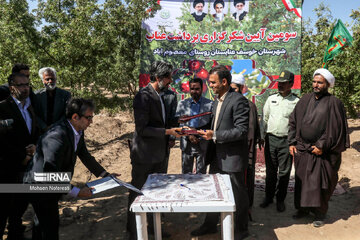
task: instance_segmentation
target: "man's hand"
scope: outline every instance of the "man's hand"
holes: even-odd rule
[[[211,140],[213,136],[213,130],[199,130],[197,131],[201,136],[202,137],[206,140]]]
[[[194,144],[198,144],[200,140],[195,136],[193,135],[189,135],[188,137],[191,143]]]
[[[80,198],[87,198],[92,196],[92,189],[93,189],[95,188],[84,187],[79,191],[78,196]]]
[[[28,155],[27,154],[25,158],[22,162],[22,165],[25,166],[29,163],[28,162],[32,159],[32,156]]]
[[[289,149],[290,154],[294,157],[294,154],[297,153],[297,150],[295,146],[290,146]]]
[[[165,132],[166,135],[170,135],[174,136],[178,138],[181,137],[181,128],[172,128],[170,129],[166,129]]]
[[[316,146],[312,146],[313,149],[312,153],[319,156],[320,155],[322,155],[323,151],[322,153],[322,149],[317,148]]]
[[[32,157],[35,153],[36,149],[36,145],[32,144],[27,145],[25,148],[27,156],[28,155]]]
[[[169,146],[168,144],[169,148],[171,148],[175,146],[175,140],[171,140],[173,139],[169,140]]]

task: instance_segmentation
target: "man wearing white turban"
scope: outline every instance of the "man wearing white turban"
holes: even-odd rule
[[[294,200],[297,211],[293,218],[298,219],[308,215],[310,211],[316,215],[313,224],[314,227],[320,227],[324,225],[324,221],[328,208],[328,202],[336,186],[338,178],[338,172],[341,162],[341,154],[345,149],[349,147],[349,140],[346,112],[341,101],[328,92],[328,88],[334,86],[335,78],[328,70],[323,68],[315,71],[313,77],[313,93],[305,94],[297,104],[289,120],[289,132],[288,137],[290,154],[294,157],[295,173],[295,195]]]

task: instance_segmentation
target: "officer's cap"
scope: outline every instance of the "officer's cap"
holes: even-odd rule
[[[275,81],[280,82],[294,81],[294,74],[292,72],[285,70],[283,70],[280,74],[278,79]]]

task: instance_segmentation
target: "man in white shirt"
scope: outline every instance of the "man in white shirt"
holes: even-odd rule
[[[94,116],[95,107],[91,100],[76,98],[70,100],[66,108],[66,119],[55,124],[43,135],[39,141],[30,174],[34,172],[70,172],[73,174],[77,156],[81,161],[96,177],[105,177],[110,175],[95,159],[88,151],[84,139],[84,132],[91,123]],[[32,204],[40,224],[42,235],[44,240],[55,240],[59,239],[59,222],[58,201],[62,195],[58,193],[44,193],[34,196],[30,201]],[[75,197],[88,197],[92,196],[91,188],[85,187],[81,189],[74,187],[67,195]]]
[[[21,183],[23,174],[35,151],[35,145],[40,134],[40,131],[36,123],[36,119],[29,96],[30,94],[30,88],[29,79],[27,75],[20,73],[14,73],[9,76],[8,81],[10,96],[5,100],[0,103],[0,120],[6,120],[13,123],[9,126],[0,126],[0,183]],[[24,231],[21,218],[27,207],[28,203],[26,199],[21,195],[17,195],[5,193],[0,196],[0,238],[3,234],[6,222],[9,217],[8,234],[8,239],[21,239]]]

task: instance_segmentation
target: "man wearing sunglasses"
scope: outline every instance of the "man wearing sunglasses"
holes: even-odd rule
[[[60,120],[65,119],[65,110],[67,101],[71,98],[71,93],[65,90],[61,89],[56,86],[57,80],[56,69],[49,67],[44,67],[39,70],[39,75],[45,87],[35,92],[35,104],[34,105],[36,114],[39,118],[39,124],[42,129],[46,129],[50,127],[54,123]]]
[[[94,114],[95,107],[92,101],[80,98],[74,98],[69,101],[66,107],[66,119],[51,126],[49,130],[40,138],[33,161],[33,165],[28,176],[32,176],[33,172],[69,172],[73,175],[75,165],[77,156],[78,156],[84,165],[97,177],[105,177],[110,175],[95,159],[88,151],[84,139],[84,132],[92,122]],[[59,239],[59,220],[58,201],[62,195],[58,193],[40,193],[30,199],[38,219],[43,238],[46,240],[55,240]],[[70,197],[88,197],[92,196],[91,188],[86,187],[80,188],[74,187],[68,194]]]

